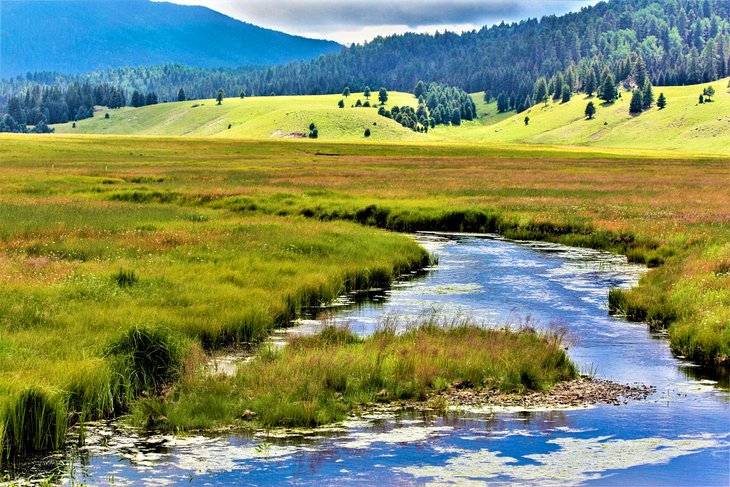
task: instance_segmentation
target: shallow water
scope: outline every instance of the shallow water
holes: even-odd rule
[[[610,287],[627,287],[636,283],[643,268],[627,264],[625,258],[601,252],[542,243],[516,243],[494,238],[421,236],[422,243],[439,255],[439,265],[424,276],[408,280],[366,302],[340,302],[333,319],[347,323],[356,333],[369,334],[384,316],[415,317],[435,311],[445,316],[472,316],[494,325],[525,323],[538,327],[565,326],[571,339],[570,356],[582,370],[622,383],[641,382],[658,390],[647,400],[621,405],[554,411],[528,411],[464,410],[437,417],[413,411],[375,414],[316,431],[281,432],[207,437],[142,436],[108,422],[88,429],[86,446],[39,458],[18,466],[21,477],[38,479],[59,468],[67,482],[70,477],[89,484],[155,484],[226,485],[291,483],[300,484],[413,484],[476,483],[559,484],[730,485],[730,398],[726,384],[718,384],[711,374],[671,356],[665,337],[650,333],[646,326],[607,316],[606,297]],[[315,320],[305,321],[287,332],[308,333],[321,325]]]

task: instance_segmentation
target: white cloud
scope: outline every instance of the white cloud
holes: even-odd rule
[[[395,2],[387,0],[172,0],[176,3],[188,5],[202,5],[238,19],[258,25],[308,37],[333,39],[346,44],[369,40],[377,36],[411,31],[431,33],[448,29],[458,32],[480,28],[481,26],[552,14],[561,14],[596,2],[596,0],[402,0]]]

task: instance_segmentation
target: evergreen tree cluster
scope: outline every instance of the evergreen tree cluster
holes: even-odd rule
[[[461,125],[462,120],[472,121],[477,117],[476,106],[470,95],[460,88],[447,86],[442,84],[432,83],[427,85],[422,81],[418,81],[413,91],[419,103],[417,109],[409,106],[400,107],[396,106],[386,111],[382,106],[379,111],[380,115],[393,119],[405,127],[421,132],[427,132],[429,127],[433,128],[438,125]]]
[[[123,90],[107,84],[97,85],[76,82],[66,86],[45,86],[35,85],[29,86],[23,93],[9,96],[7,103],[2,111],[11,117],[14,123],[19,126],[31,125],[48,124],[64,123],[93,117],[94,105],[103,105],[112,108],[117,108],[125,105],[125,96]],[[25,130],[4,130],[21,132]],[[5,123],[6,129],[12,125]]]
[[[158,97],[155,92],[150,92],[146,94],[146,95],[135,90],[132,95],[130,101],[130,106],[135,107],[139,107],[151,105],[158,104]],[[108,108],[119,108],[119,106],[111,106]],[[184,91],[183,94],[184,97]]]
[[[613,100],[619,93],[608,88],[625,82],[629,90],[640,89],[644,98],[644,76],[654,85],[680,85],[710,82],[730,74],[730,1],[724,0],[610,0],[561,16],[551,16],[498,25],[464,33],[408,34],[383,37],[311,60],[272,67],[227,69],[206,69],[175,65],[111,69],[80,75],[63,75],[56,73],[31,73],[0,82],[0,112],[5,112],[11,96],[51,86],[66,92],[76,86],[115,87],[128,97],[136,90],[141,93],[155,92],[162,101],[178,100],[181,85],[188,99],[211,98],[220,87],[228,93],[239,93],[243,87],[250,96],[302,94],[342,93],[343,80],[352,92],[360,92],[367,86],[384,86],[403,91],[409,90],[420,79],[461,88],[469,92],[485,91],[496,97],[501,111],[514,110],[521,111],[550,97],[562,101],[574,92],[597,93],[601,99]],[[79,106],[67,106],[67,120],[76,119]],[[640,73],[633,72],[638,57],[644,62]],[[50,113],[49,123],[56,123]]]

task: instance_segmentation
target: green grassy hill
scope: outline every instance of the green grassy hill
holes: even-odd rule
[[[126,108],[98,112],[94,118],[77,122],[74,130],[71,123],[55,126],[58,133],[141,135],[174,135],[255,138],[305,138],[313,121],[318,128],[320,138],[329,140],[338,139],[353,140],[364,139],[365,129],[370,128],[373,140],[424,140],[425,136],[405,128],[394,121],[378,115],[377,108],[352,108],[358,99],[366,101],[362,93],[353,93],[346,101],[346,108],[338,109],[338,102],[344,98],[339,95],[226,98],[220,106],[213,99],[159,104],[140,108]],[[410,105],[417,106],[417,101],[411,94],[391,92],[386,107]],[[369,102],[376,103],[377,93]],[[108,111],[110,119],[103,118]]]
[[[457,127],[438,128],[429,133],[430,138],[477,142],[511,142],[564,145],[576,145],[715,152],[719,151],[728,152],[730,147],[730,93],[727,88],[730,77],[710,84],[675,87],[654,87],[655,99],[662,91],[667,98],[667,107],[661,111],[655,106],[638,115],[631,115],[629,111],[630,93],[624,92],[619,100],[612,104],[604,104],[595,97],[590,98],[578,93],[567,103],[551,102],[546,105],[536,105],[526,112],[509,116],[500,120],[501,114],[494,116],[496,109],[486,108],[495,104],[477,106],[482,110],[493,113],[488,119],[495,122],[485,126],[484,119]],[[698,98],[704,87],[711,85],[716,89],[716,95],[711,103],[698,104]],[[587,120],[583,113],[588,101],[593,101],[597,108],[594,120]],[[524,123],[525,115],[530,117],[529,126]]]
[[[386,118],[379,116],[375,108],[352,108],[357,99],[366,100],[360,92],[348,97],[344,110],[336,107],[341,95],[261,97],[241,99],[235,98],[225,99],[220,107],[213,99],[162,104],[135,109],[109,110],[110,118],[105,120],[103,110],[92,119],[80,121],[74,130],[70,124],[56,125],[57,133],[213,136],[263,139],[305,137],[312,121],[318,126],[320,140],[364,141],[364,130],[369,128],[375,141],[415,141],[493,143],[497,142],[676,150],[699,152],[727,152],[730,145],[730,95],[727,78],[712,83],[717,93],[712,103],[698,104],[698,97],[705,85],[677,87],[655,87],[655,98],[663,92],[667,98],[667,108],[660,110],[654,106],[640,115],[631,115],[628,111],[630,95],[624,91],[622,98],[612,104],[603,104],[600,100],[577,93],[568,103],[553,102],[537,105],[523,113],[497,113],[496,103],[484,103],[482,92],[472,95],[477,106],[479,119],[458,127],[440,126],[426,134],[415,133]],[[416,99],[409,93],[391,92],[388,106],[416,105]],[[584,112],[588,100],[598,106],[594,120],[586,120]],[[529,126],[524,123],[525,115],[530,117]]]

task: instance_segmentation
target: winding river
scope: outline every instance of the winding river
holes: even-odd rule
[[[730,396],[727,382],[671,355],[666,338],[639,324],[608,316],[606,302],[608,288],[634,286],[643,270],[622,257],[602,252],[534,242],[512,242],[494,237],[419,235],[419,241],[439,256],[439,265],[424,275],[405,281],[363,303],[344,303],[333,311],[335,321],[346,323],[357,333],[368,334],[384,316],[393,315],[407,318],[433,312],[446,316],[469,315],[494,325],[525,323],[538,327],[563,326],[570,336],[569,354],[583,371],[622,383],[640,383],[656,387],[656,392],[644,401],[566,410],[511,411],[492,409],[459,410],[440,417],[417,412],[382,412],[352,419],[336,426],[309,431],[186,437],[144,436],[107,422],[88,428],[85,446],[31,459],[16,471],[23,479],[42,478],[55,470],[82,483],[123,485],[138,484],[240,485],[293,483],[306,485],[468,483],[686,485],[730,485]],[[304,320],[287,333],[306,333],[320,326],[316,320]]]

